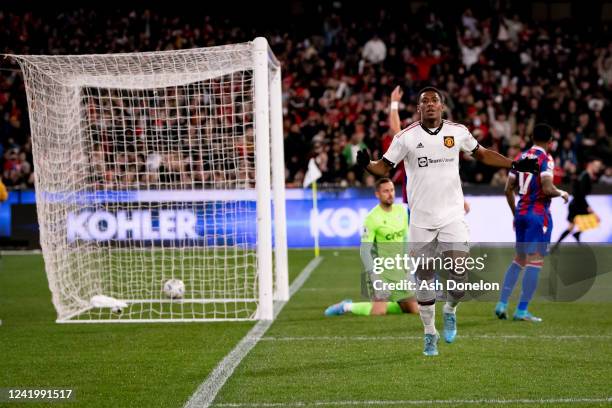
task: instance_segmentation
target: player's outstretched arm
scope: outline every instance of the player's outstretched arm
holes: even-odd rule
[[[365,148],[357,153],[357,164],[372,174],[378,177],[386,177],[389,175],[390,171],[393,166],[389,163],[383,159],[375,161],[371,161],[368,151]]]
[[[536,174],[539,173],[539,167],[537,159],[533,158],[526,158],[514,161],[498,153],[483,147],[479,145],[474,153],[474,157],[478,160],[487,165],[494,167],[511,169],[522,172],[527,172]]]

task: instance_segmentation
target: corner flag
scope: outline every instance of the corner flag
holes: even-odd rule
[[[303,187],[306,188],[312,184],[312,193],[314,220],[318,219],[317,191],[317,180],[321,178],[322,174],[315,161],[314,158],[311,158],[308,164],[308,168],[304,178]],[[314,251],[315,257],[319,257],[319,230],[317,225],[314,225]]]

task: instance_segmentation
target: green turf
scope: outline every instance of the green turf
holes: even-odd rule
[[[215,366],[253,326],[254,322],[211,323],[143,324],[120,325],[116,324],[70,325],[57,324],[41,256],[3,256],[0,260],[0,355],[0,387],[70,387],[76,389],[76,402],[67,405],[73,407],[180,407]],[[297,251],[291,253],[290,275],[295,276],[312,257],[311,252]],[[44,406],[33,403],[27,406]]]
[[[324,251],[325,260],[287,306],[264,338],[245,359],[218,396],[216,404],[244,402],[257,403],[305,402],[325,406],[325,401],[434,400],[599,398],[612,396],[612,303],[539,303],[532,307],[545,320],[542,325],[498,320],[493,317],[493,303],[471,302],[461,305],[459,312],[459,336],[455,345],[440,344],[440,356],[432,358],[422,356],[421,323],[417,316],[356,317],[351,315],[326,318],[322,315],[325,306],[343,298],[359,296],[359,282],[354,272],[359,266],[356,251]],[[609,337],[554,339],[555,335],[592,335]],[[610,285],[612,274],[599,275],[600,283]],[[438,327],[441,328],[441,310],[438,306]],[[602,404],[582,402],[581,406],[597,406]],[[521,336],[512,340],[509,336]]]
[[[215,404],[239,403],[254,404],[300,402],[326,406],[325,401],[354,401],[353,406],[363,406],[357,401],[593,398],[612,397],[612,303],[536,303],[532,309],[545,319],[541,325],[496,320],[492,314],[493,303],[471,302],[459,306],[459,336],[455,345],[440,344],[440,357],[428,358],[422,356],[421,324],[417,316],[356,317],[352,316],[325,318],[322,313],[326,306],[346,297],[359,298],[359,259],[356,251],[323,251],[324,260],[304,286],[287,305],[271,328],[245,359],[218,395]],[[247,332],[253,323],[225,323],[56,325],[41,256],[5,256],[0,261],[0,387],[74,387],[77,401],[65,406],[102,407],[180,407],[214,367]],[[290,251],[290,272],[293,279],[312,257],[309,251]],[[612,286],[611,273],[598,276],[595,289]],[[581,402],[580,406],[597,406],[602,404]],[[566,337],[574,335],[591,335],[595,337]],[[567,336],[558,340],[555,335]]]

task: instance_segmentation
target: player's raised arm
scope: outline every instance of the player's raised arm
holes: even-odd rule
[[[399,113],[399,103],[403,94],[403,92],[400,86],[396,86],[391,94],[391,102],[389,116],[389,127],[391,132],[396,135],[400,132],[401,128],[401,121]]]

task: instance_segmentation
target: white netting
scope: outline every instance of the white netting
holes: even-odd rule
[[[118,321],[182,319],[213,320],[254,318],[258,302],[258,261],[256,252],[255,151],[255,95],[253,42],[228,46],[166,52],[105,55],[63,56],[15,56],[23,69],[30,110],[41,243],[54,304],[60,321],[72,319],[82,321],[103,320]],[[90,308],[90,299],[96,295],[104,295],[129,303],[120,316],[105,308]],[[183,280],[186,290],[183,300],[169,299],[162,290],[164,282],[172,278]]]

